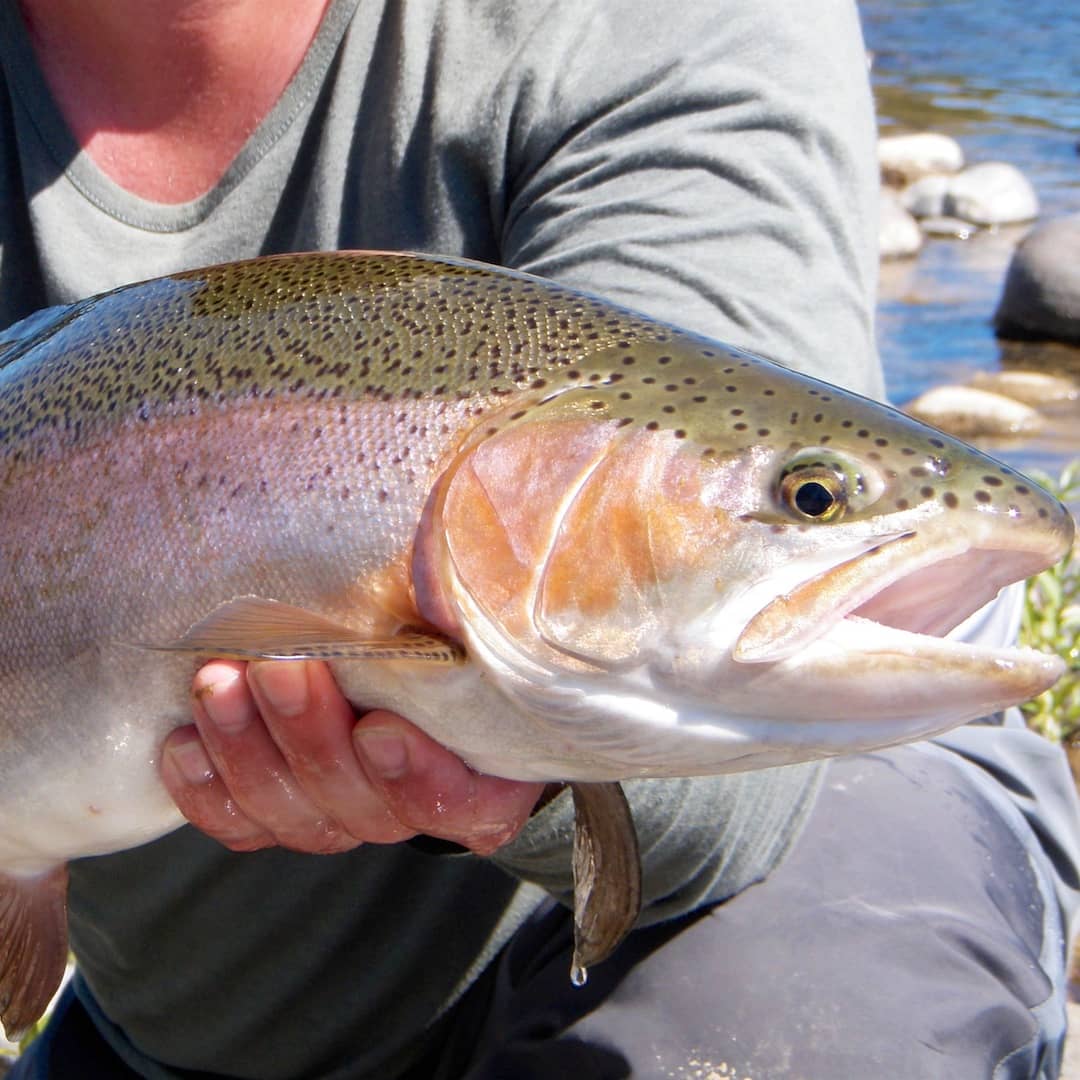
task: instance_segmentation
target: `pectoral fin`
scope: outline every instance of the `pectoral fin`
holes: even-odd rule
[[[589,967],[607,958],[635,924],[641,905],[641,868],[636,832],[627,800],[619,783],[571,783],[576,817],[573,856],[575,944],[570,977],[576,986],[584,985]]]
[[[0,1019],[9,1040],[17,1041],[26,1030],[40,1018],[60,984],[67,963],[68,947],[66,898],[68,877],[66,864],[36,878],[19,878],[0,876]]]
[[[457,645],[447,639],[419,632],[404,632],[385,639],[371,640],[351,629],[315,613],[265,598],[247,596],[226,602],[193,626],[179,640],[161,645],[143,645],[150,649],[186,652],[228,659],[352,659],[401,660],[451,665],[463,662],[463,653]]]

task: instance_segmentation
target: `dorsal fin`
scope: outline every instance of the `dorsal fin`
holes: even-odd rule
[[[50,336],[97,301],[95,297],[72,304],[53,306],[36,311],[0,331],[0,368],[6,366],[40,341]]]

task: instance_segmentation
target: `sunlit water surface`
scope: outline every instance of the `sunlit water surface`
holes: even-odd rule
[[[968,163],[1000,159],[1018,167],[1036,187],[1042,209],[1041,220],[1080,211],[1080,3],[1041,0],[865,0],[859,4],[868,49],[873,55],[872,73],[881,131],[931,130],[951,135],[962,145]],[[969,241],[929,240],[917,259],[883,264],[879,302],[879,342],[891,400],[903,403],[931,386],[964,380],[975,371],[1014,367],[1069,370],[1080,377],[1080,349],[1005,345],[995,339],[990,322],[1012,251],[1027,229],[1015,227],[978,234]],[[1080,456],[1080,407],[1055,423],[1055,438],[993,448],[1005,458],[1054,471],[1065,461]]]

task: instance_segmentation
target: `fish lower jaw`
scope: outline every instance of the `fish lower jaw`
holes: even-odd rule
[[[800,680],[839,680],[832,694],[832,709],[845,695],[845,688],[857,685],[860,680],[883,687],[889,686],[899,705],[905,699],[937,709],[941,715],[963,715],[956,723],[988,715],[1024,702],[1050,688],[1064,673],[1066,665],[1061,657],[1027,647],[986,645],[895,628],[858,615],[849,615],[838,621],[799,655],[772,667],[773,678]],[[849,705],[861,695],[847,698]]]

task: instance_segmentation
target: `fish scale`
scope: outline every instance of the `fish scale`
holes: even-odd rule
[[[637,914],[640,883],[632,820],[618,781],[761,768],[916,739],[1021,701],[1051,684],[1063,668],[1058,657],[949,640],[953,627],[1002,588],[1058,560],[1072,543],[1073,521],[1054,499],[1011,469],[878,403],[549,281],[460,260],[369,252],[272,257],[175,274],[34,315],[0,335],[0,599],[5,615],[0,675],[0,1016],[10,1033],[33,1021],[47,1001],[65,960],[63,863],[145,842],[181,823],[156,771],[163,738],[188,719],[190,678],[206,657],[326,659],[350,702],[398,711],[479,770],[514,779],[568,781],[577,807],[574,981],[615,947]]]

